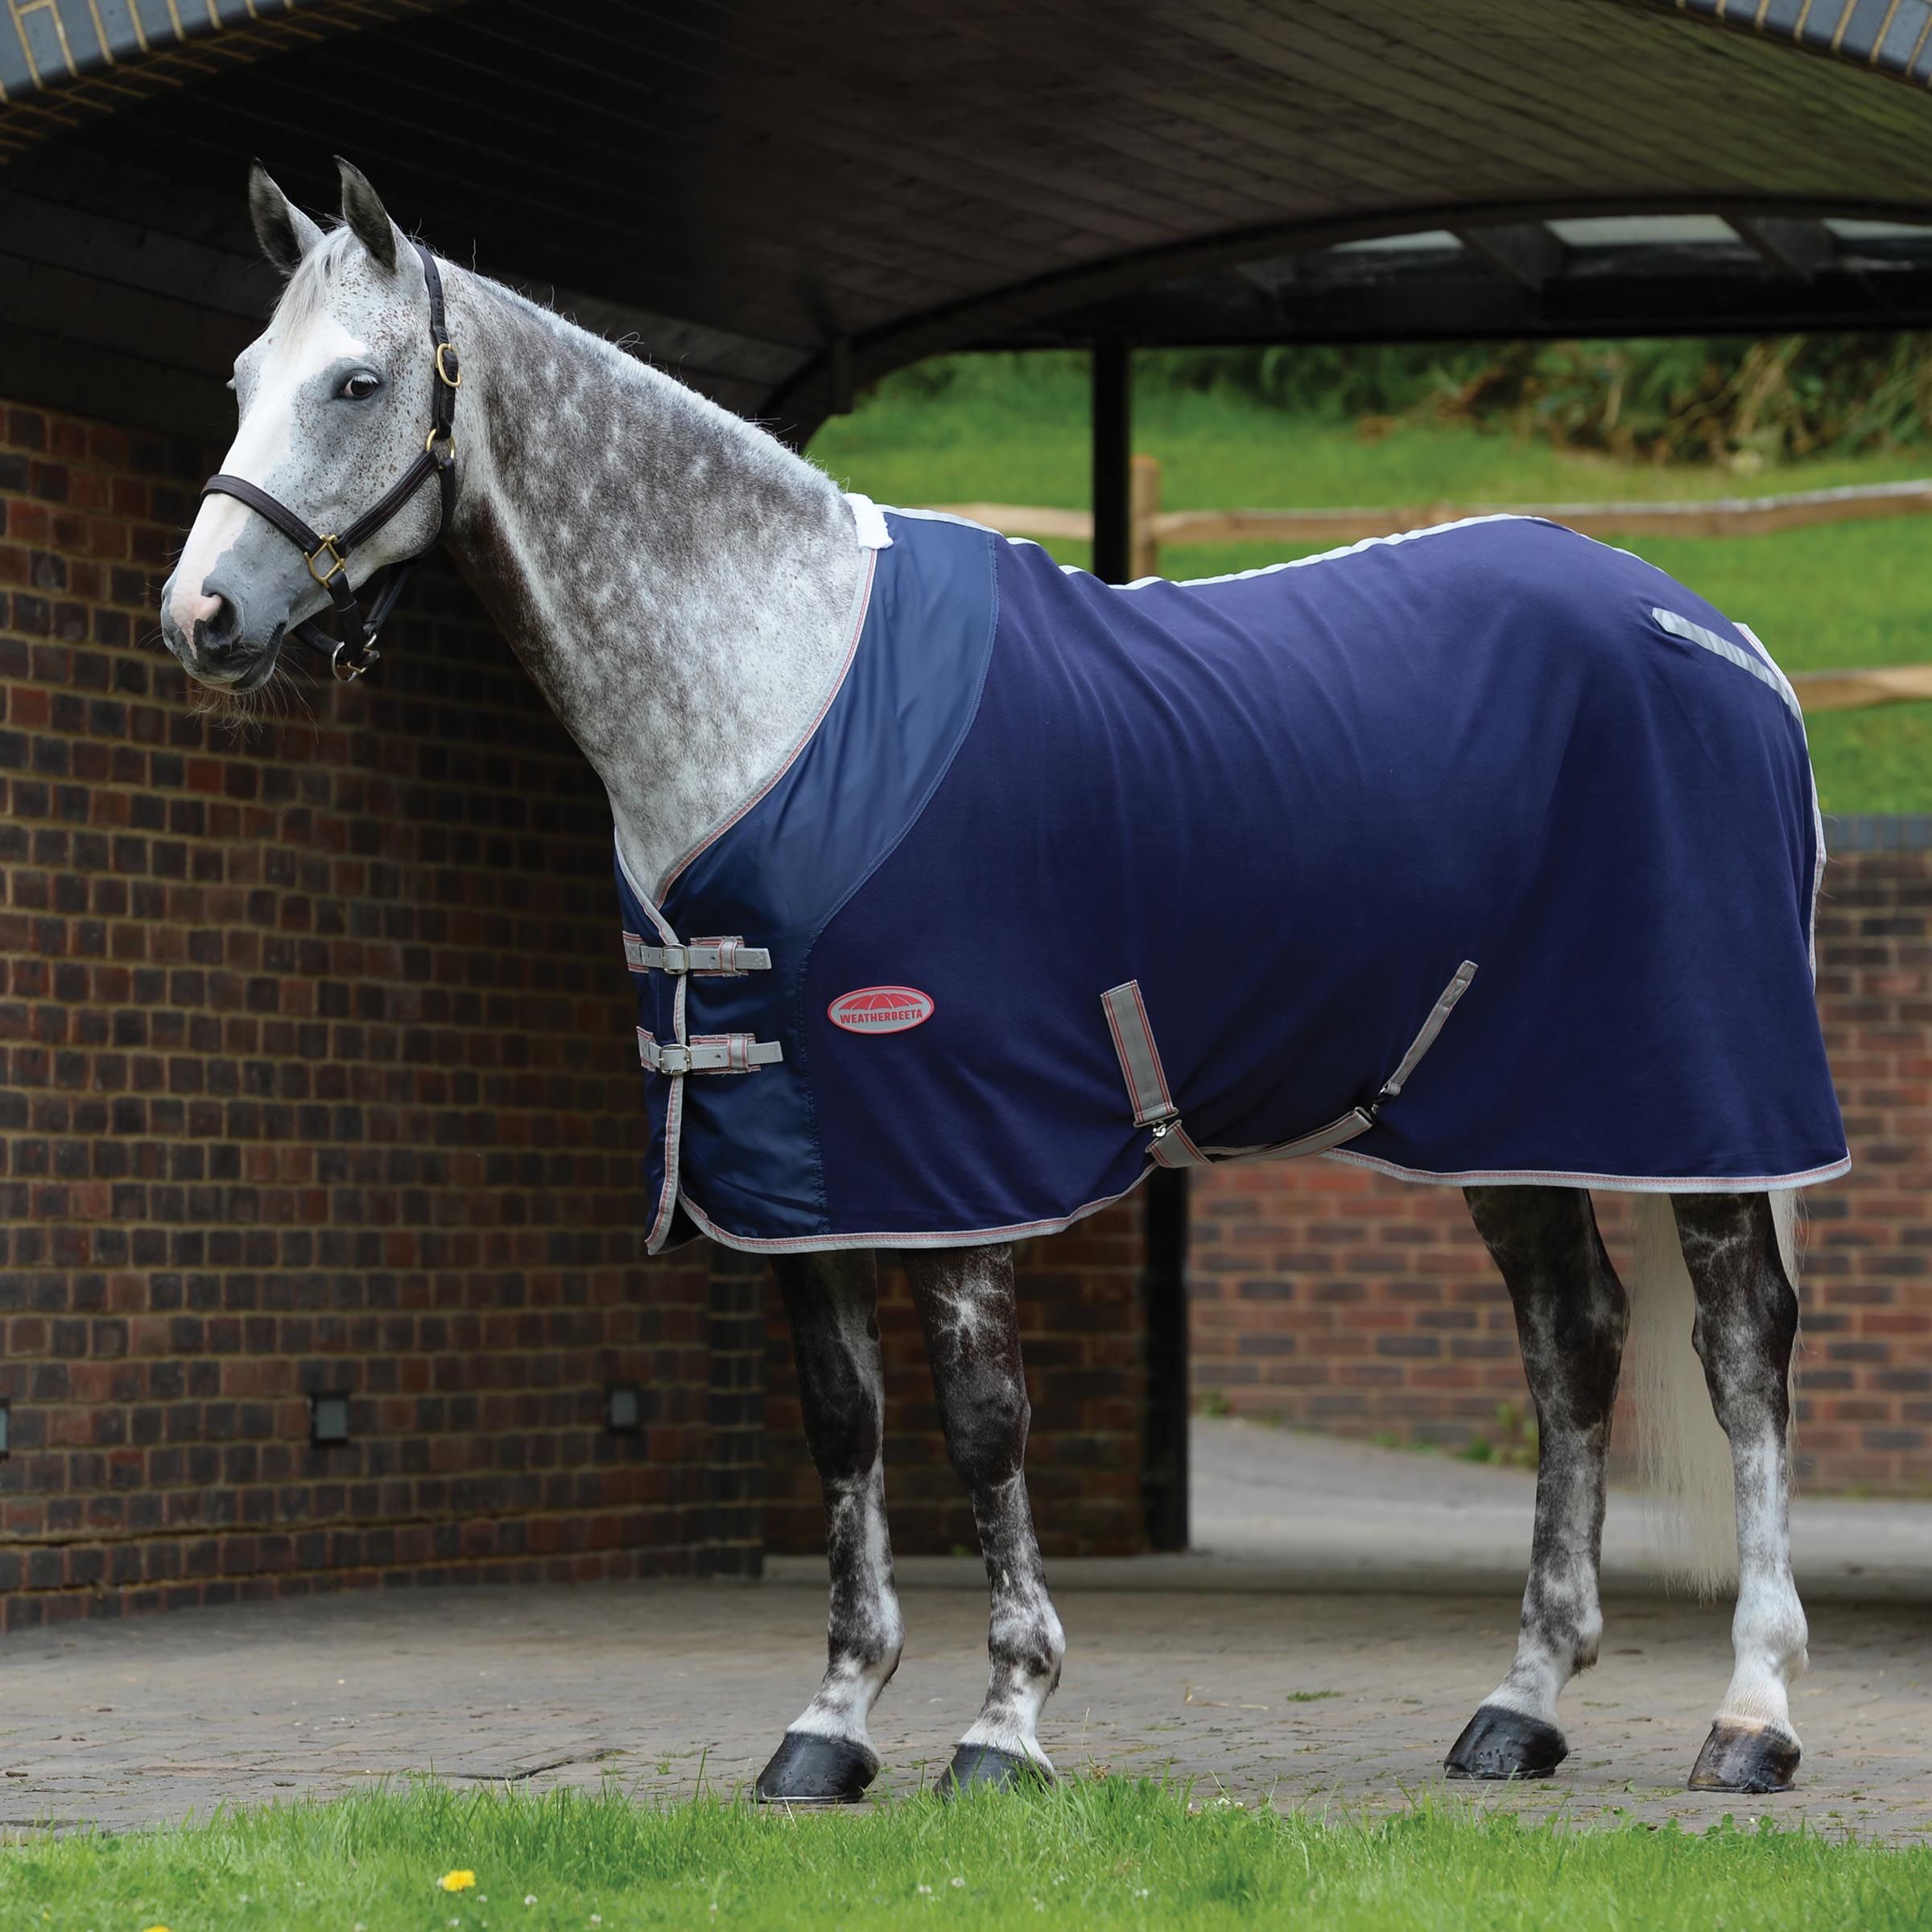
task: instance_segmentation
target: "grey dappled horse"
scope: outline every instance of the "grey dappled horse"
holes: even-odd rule
[[[257,233],[288,284],[267,330],[236,363],[240,431],[163,594],[167,645],[196,679],[230,694],[258,691],[274,674],[283,638],[333,601],[351,629],[364,621],[353,586],[443,542],[605,785],[630,876],[650,881],[756,789],[798,742],[844,652],[861,559],[849,503],[823,473],[766,434],[555,314],[406,240],[360,173],[342,167],[342,225],[326,234],[256,168],[250,191]],[[1610,1264],[1584,1189],[1520,1184],[1468,1189],[1471,1210],[1510,1292],[1542,1435],[1533,1553],[1515,1660],[1449,1752],[1451,1773],[1482,1779],[1547,1775],[1567,1753],[1555,1716],[1559,1691],[1599,1651],[1598,1571],[1611,1411],[1632,1318],[1656,1329],[1663,1381],[1697,1356],[1729,1449],[1706,1422],[1727,1514],[1733,1483],[1739,1574],[1735,1674],[1690,1777],[1697,1787],[1758,1791],[1788,1786],[1799,1758],[1787,1688],[1805,1665],[1806,1633],[1787,1554],[1789,1375],[1798,1323],[1789,1194],[1682,1194],[1642,1199],[1634,1305]],[[766,1798],[853,1799],[877,1772],[867,1717],[902,1654],[881,1468],[882,1389],[871,1253],[786,1255],[774,1263],[795,1339],[806,1437],[824,1487],[831,1572],[828,1669],[758,1782]],[[908,1252],[904,1261],[927,1342],[949,1455],[972,1500],[991,1590],[990,1684],[947,1775],[962,1785],[1051,1773],[1036,1725],[1062,1670],[1063,1637],[1046,1589],[1022,1470],[1028,1422],[1009,1247]],[[1702,1396],[1660,1385],[1652,1404],[1672,1468],[1689,1468]],[[358,635],[337,667],[350,674],[369,660]],[[1707,1538],[1693,1565],[1728,1565]]]

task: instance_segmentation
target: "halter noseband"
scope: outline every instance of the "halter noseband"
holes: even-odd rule
[[[366,616],[347,576],[349,555],[393,518],[433,474],[439,481],[442,508],[439,537],[449,530],[455,497],[453,419],[461,373],[459,358],[447,331],[443,285],[431,250],[416,242],[427,287],[431,335],[433,345],[432,424],[422,452],[378,502],[338,535],[320,535],[279,500],[247,479],[219,473],[203,484],[201,494],[225,493],[259,513],[303,552],[311,576],[328,592],[345,633],[340,640],[331,638],[312,619],[295,626],[291,634],[328,657],[335,677],[347,683],[364,674],[379,659],[375,641],[407,581],[413,558],[396,567]]]

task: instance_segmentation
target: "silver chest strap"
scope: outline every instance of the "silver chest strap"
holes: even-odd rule
[[[741,1033],[693,1036],[688,1044],[660,1041],[641,1026],[636,1030],[641,1061],[646,1069],[667,1075],[748,1073],[782,1061],[783,1048],[781,1042],[758,1042],[753,1035]]]
[[[694,941],[688,944],[652,945],[634,933],[625,930],[622,936],[627,967],[633,973],[660,970],[668,974],[736,977],[770,969],[771,963],[768,948],[745,947],[741,938],[733,936]]]
[[[684,1038],[687,976],[736,978],[771,969],[771,955],[768,948],[748,947],[736,935],[664,943],[648,943],[638,933],[625,930],[622,937],[626,966],[634,975],[660,971],[676,979],[674,1026],[678,1038],[661,1042],[642,1026],[636,1030],[641,1062],[647,1070],[675,1078],[693,1074],[745,1074],[783,1061],[783,1045],[778,1041],[760,1042],[751,1034],[698,1034]]]

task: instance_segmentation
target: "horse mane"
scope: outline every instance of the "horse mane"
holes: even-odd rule
[[[664,406],[684,410],[695,420],[704,420],[720,444],[736,449],[740,459],[774,482],[782,479],[795,489],[833,502],[839,498],[839,487],[816,464],[791,450],[757,422],[724,407],[622,341],[604,336],[547,303],[468,267],[452,263],[511,310],[537,324],[603,353],[619,381],[627,374],[658,387]],[[324,309],[331,283],[344,262],[362,245],[346,224],[338,223],[325,231],[322,240],[303,257],[290,276],[271,314],[270,326],[289,335],[297,332]]]

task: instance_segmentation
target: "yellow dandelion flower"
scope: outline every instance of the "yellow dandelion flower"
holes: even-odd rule
[[[454,1893],[473,1888],[477,1881],[473,1870],[457,1869],[446,1872],[438,1882],[440,1889],[448,1893]]]

